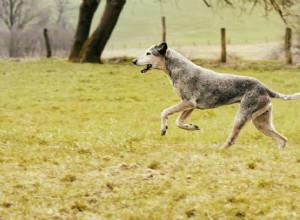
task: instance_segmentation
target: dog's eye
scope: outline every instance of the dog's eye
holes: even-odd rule
[[[149,52],[147,52],[146,55],[151,55],[151,53]]]

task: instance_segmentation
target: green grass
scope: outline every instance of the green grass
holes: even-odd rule
[[[238,105],[220,107],[216,109],[193,112],[188,121],[199,125],[201,131],[189,132],[176,128],[175,123],[176,115],[170,117],[168,134],[164,137],[160,137],[160,111],[179,101],[163,72],[151,71],[144,75],[139,74],[139,68],[128,64],[105,64],[101,65],[81,64],[72,64],[62,60],[53,59],[34,61],[0,61],[0,219],[185,219],[300,219],[300,134],[299,100],[287,102],[274,100],[274,120],[277,130],[288,138],[289,142],[285,150],[279,150],[273,140],[259,133],[250,122],[231,149],[221,151],[217,148],[227,139]],[[220,66],[215,70],[257,77],[274,90],[284,93],[299,92],[300,78],[298,69],[246,67],[238,70]]]

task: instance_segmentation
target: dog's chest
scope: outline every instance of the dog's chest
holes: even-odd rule
[[[195,94],[195,91],[197,90],[192,90],[185,82],[184,84],[181,80],[181,82],[172,82],[173,90],[182,100],[188,100],[192,99]]]
[[[177,96],[179,96],[182,100],[184,95],[182,92],[179,87],[180,86],[175,86],[173,83],[173,90]]]
[[[193,81],[195,81],[188,76],[179,72],[174,72],[169,75],[169,79],[172,85],[173,89],[174,92],[183,100],[191,99],[191,98],[196,90],[197,90],[197,86],[192,84],[196,82],[190,83]]]

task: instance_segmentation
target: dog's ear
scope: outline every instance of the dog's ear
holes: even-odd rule
[[[168,47],[167,45],[168,44],[164,42],[162,43],[161,44],[157,46],[158,51],[161,55],[165,55]]]

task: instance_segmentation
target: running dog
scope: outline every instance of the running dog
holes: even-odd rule
[[[167,75],[172,85],[175,92],[180,98],[181,102],[162,111],[161,116],[161,135],[165,135],[168,128],[167,121],[168,116],[177,112],[182,112],[176,121],[176,125],[180,128],[187,130],[199,130],[199,126],[192,124],[185,124],[184,122],[194,109],[208,109],[235,103],[240,103],[240,107],[236,115],[231,134],[221,148],[224,149],[234,144],[241,130],[246,123],[251,120],[258,130],[274,139],[282,149],[284,148],[288,139],[276,131],[272,122],[272,109],[271,98],[275,98],[285,100],[300,99],[300,93],[286,95],[275,92],[271,90],[265,85],[258,80],[253,78],[228,74],[221,74],[205,68],[198,66],[177,52],[169,48],[165,42],[159,45],[155,45],[149,48],[143,56],[133,60],[133,64],[140,66],[146,66],[141,70],[141,74],[153,69],[163,70]]]

